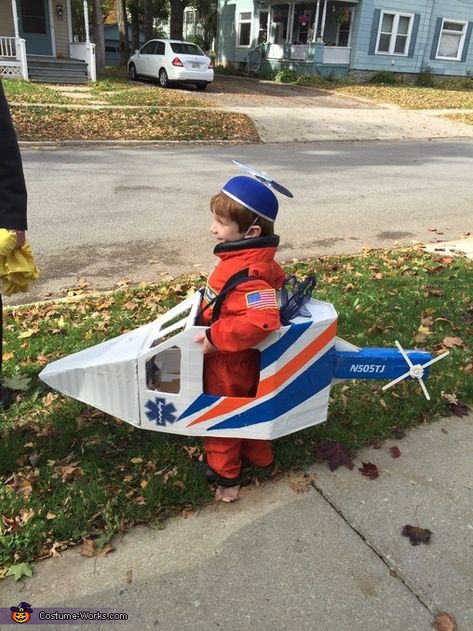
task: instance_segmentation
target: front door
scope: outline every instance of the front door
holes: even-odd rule
[[[19,0],[19,28],[21,36],[26,40],[26,50],[28,54],[45,55],[52,55],[52,49],[50,25],[49,14],[49,4],[48,0]]]

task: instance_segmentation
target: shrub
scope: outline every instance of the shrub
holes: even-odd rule
[[[299,78],[296,72],[288,68],[283,68],[276,73],[274,80],[278,82],[287,83],[295,82]]]
[[[420,71],[416,81],[416,85],[423,87],[434,87],[436,83],[434,74],[430,66],[424,66]]]
[[[398,81],[394,72],[388,71],[382,70],[384,71],[379,71],[373,74],[369,80],[369,83],[376,84],[380,84],[395,85]]]

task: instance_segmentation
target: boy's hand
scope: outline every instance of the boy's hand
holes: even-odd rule
[[[194,338],[194,342],[203,344],[202,345],[202,351],[204,354],[214,352],[217,350],[209,341],[205,334],[206,333],[203,333],[198,335],[198,336]]]

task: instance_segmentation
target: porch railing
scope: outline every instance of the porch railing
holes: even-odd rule
[[[17,78],[28,79],[28,73],[26,53],[26,43],[24,39],[4,36],[0,36],[0,76],[6,78]]]
[[[324,48],[323,63],[328,64],[350,64],[350,59],[351,47],[325,46]]]
[[[96,81],[96,69],[95,48],[95,44],[88,42],[83,42],[79,43],[70,43],[70,52],[71,58],[85,61],[87,64],[87,68],[88,78],[92,81]]]
[[[16,59],[16,46],[15,37],[0,36],[0,56],[3,57],[12,58]]]

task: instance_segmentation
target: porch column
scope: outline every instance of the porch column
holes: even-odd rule
[[[85,30],[86,40],[86,44],[90,44],[89,27],[89,26],[88,5],[87,0],[84,0],[83,3],[84,16]]]
[[[318,33],[318,27],[320,11],[320,4],[321,0],[317,0],[315,16],[313,30],[313,36],[312,40],[314,43],[317,39]]]
[[[14,25],[15,39],[19,38],[18,17],[17,9],[16,0],[11,0],[12,8],[12,13]]]
[[[271,40],[271,33],[273,21],[273,11],[272,6],[269,6],[268,16],[267,25],[266,44],[272,43]]]
[[[321,38],[323,41],[326,22],[326,18],[327,10],[328,0],[324,0],[323,12],[322,15],[321,34]]]
[[[292,43],[293,31],[294,20],[295,6],[294,4],[288,4],[288,17],[287,30],[286,43],[290,44]]]

